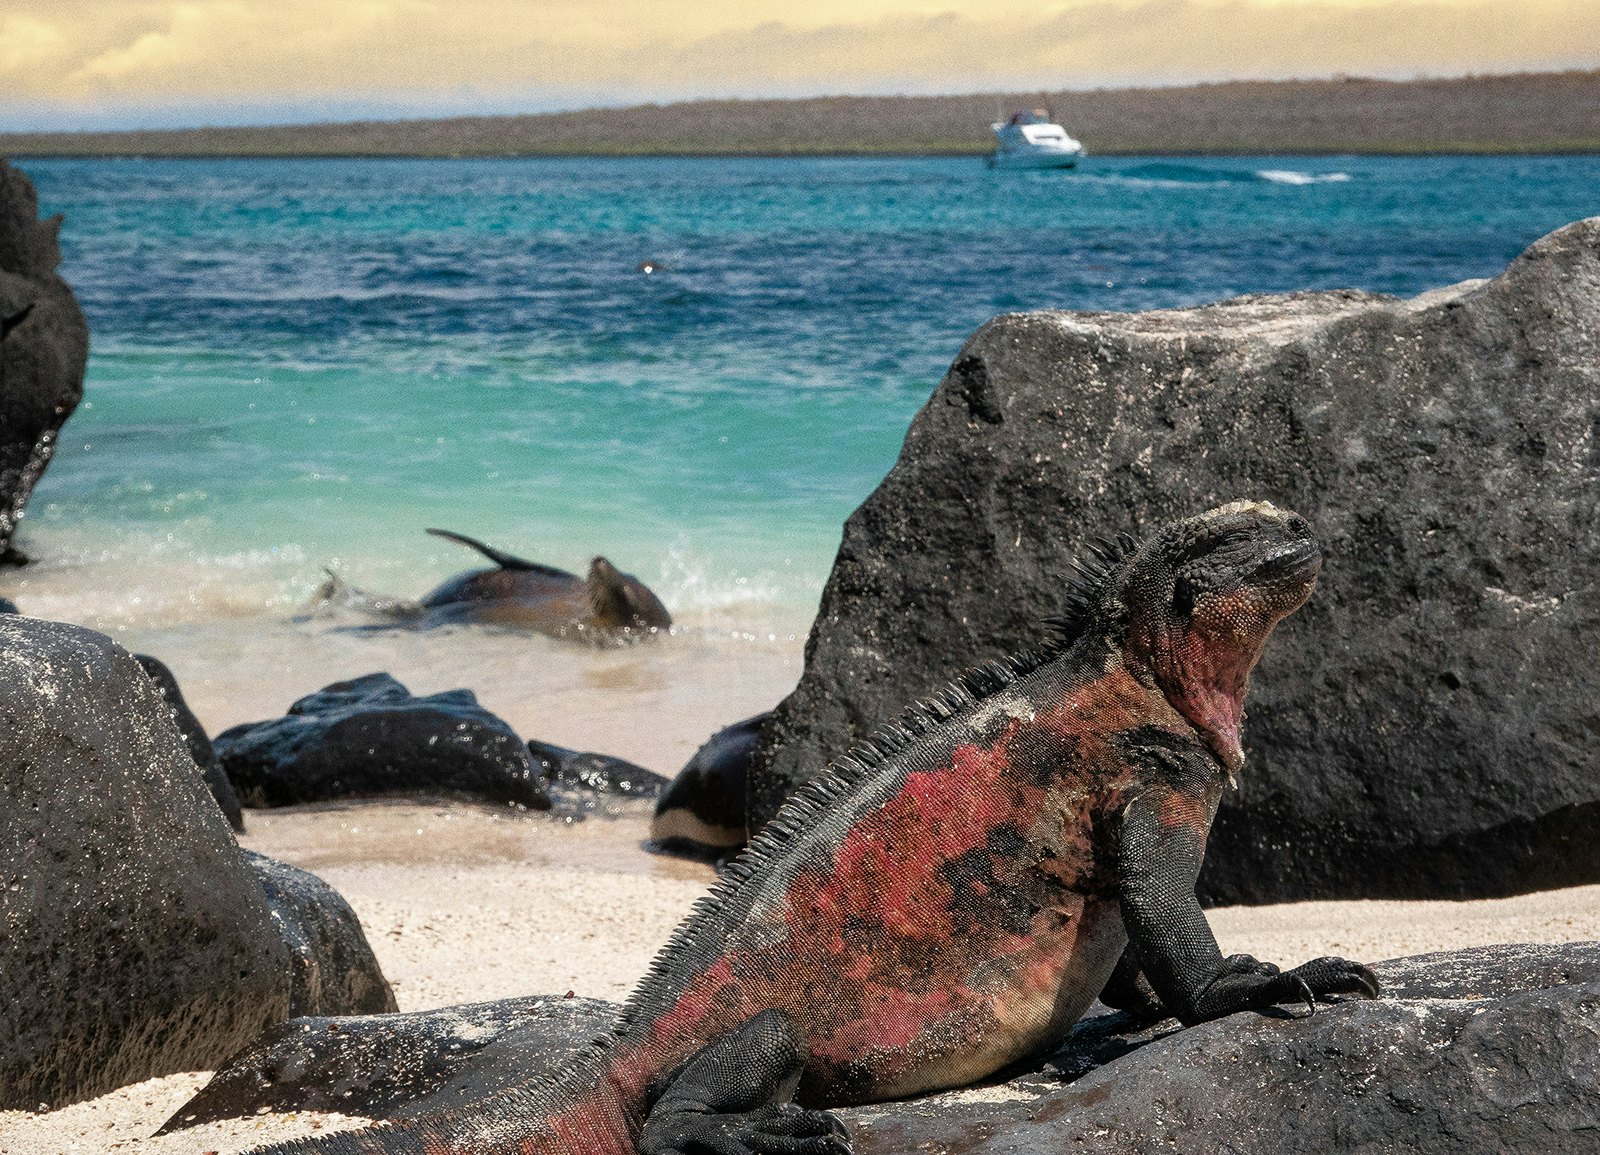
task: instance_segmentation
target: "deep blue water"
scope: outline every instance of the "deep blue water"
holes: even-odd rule
[[[1191,304],[1248,292],[1353,286],[1403,295],[1496,271],[1542,233],[1600,210],[1600,158],[1092,158],[1074,173],[995,173],[973,159],[369,161],[24,161],[46,212],[65,212],[62,272],[79,294],[94,333],[87,397],[34,501],[22,540],[40,553],[109,565],[224,568],[261,592],[264,606],[301,597],[330,562],[355,579],[413,594],[472,558],[419,532],[443,524],[574,569],[598,551],[660,586],[669,604],[813,606],[845,517],[891,466],[907,424],[971,331],[997,312],[1053,308],[1128,310]]]

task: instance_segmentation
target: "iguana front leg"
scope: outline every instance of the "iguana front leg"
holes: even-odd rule
[[[800,1109],[788,1101],[798,1084],[805,1058],[793,1019],[780,1010],[766,1010],[694,1054],[668,1079],[664,1090],[653,1104],[636,1145],[639,1155],[850,1155],[848,1136],[841,1123],[827,1112]]]
[[[1116,967],[1099,996],[1100,1001],[1109,1007],[1127,1012],[1142,1021],[1154,1022],[1171,1014],[1145,978],[1138,947],[1130,941],[1119,960]]]
[[[1304,1003],[1314,1011],[1317,997],[1333,994],[1378,996],[1378,979],[1368,967],[1342,958],[1319,958],[1286,972],[1244,954],[1223,958],[1194,893],[1210,819],[1207,800],[1177,788],[1157,785],[1131,803],[1124,812],[1119,853],[1119,894],[1123,920],[1144,977],[1164,1008],[1187,1026],[1247,1009],[1262,1009],[1279,1004]],[[1126,991],[1126,973],[1112,995]]]

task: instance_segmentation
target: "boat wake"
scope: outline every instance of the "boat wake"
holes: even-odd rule
[[[1255,170],[1240,168],[1213,168],[1204,166],[1162,162],[1137,165],[1119,170],[1101,171],[1102,178],[1148,187],[1222,187],[1231,185],[1268,183],[1295,186],[1347,182],[1353,178],[1345,172],[1320,173],[1282,169]]]
[[[1325,173],[1313,173],[1291,170],[1260,170],[1255,174],[1259,179],[1274,183],[1289,185],[1304,185],[1324,183],[1340,183],[1349,181],[1353,178],[1349,174],[1341,172]]]

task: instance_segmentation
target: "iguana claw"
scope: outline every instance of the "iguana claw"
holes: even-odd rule
[[[1323,957],[1311,961],[1293,969],[1290,973],[1301,977],[1317,995],[1355,995],[1367,998],[1378,998],[1381,990],[1377,976],[1367,966],[1337,957]]]
[[[1294,992],[1293,997],[1277,1000],[1286,1003],[1303,1003],[1306,1008],[1304,1015],[1295,1016],[1307,1018],[1314,1016],[1317,1008],[1316,998],[1311,988],[1304,979],[1291,973],[1282,977],[1292,986]]]

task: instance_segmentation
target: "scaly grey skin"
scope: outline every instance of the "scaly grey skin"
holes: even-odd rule
[[[516,1087],[451,1115],[289,1145],[274,1151],[439,1155],[841,1155],[849,1149],[839,1124],[818,1107],[894,1098],[970,1083],[1018,1059],[1048,1050],[1096,997],[1193,1023],[1240,1011],[1378,990],[1370,969],[1329,957],[1284,972],[1246,956],[1222,957],[1193,892],[1208,829],[1223,790],[1244,761],[1240,730],[1249,676],[1273,627],[1311,595],[1321,558],[1305,521],[1269,505],[1237,501],[1100,554],[1068,592],[1069,613],[1040,652],[973,671],[797,792],[672,938],[608,1035],[563,1073]]]

